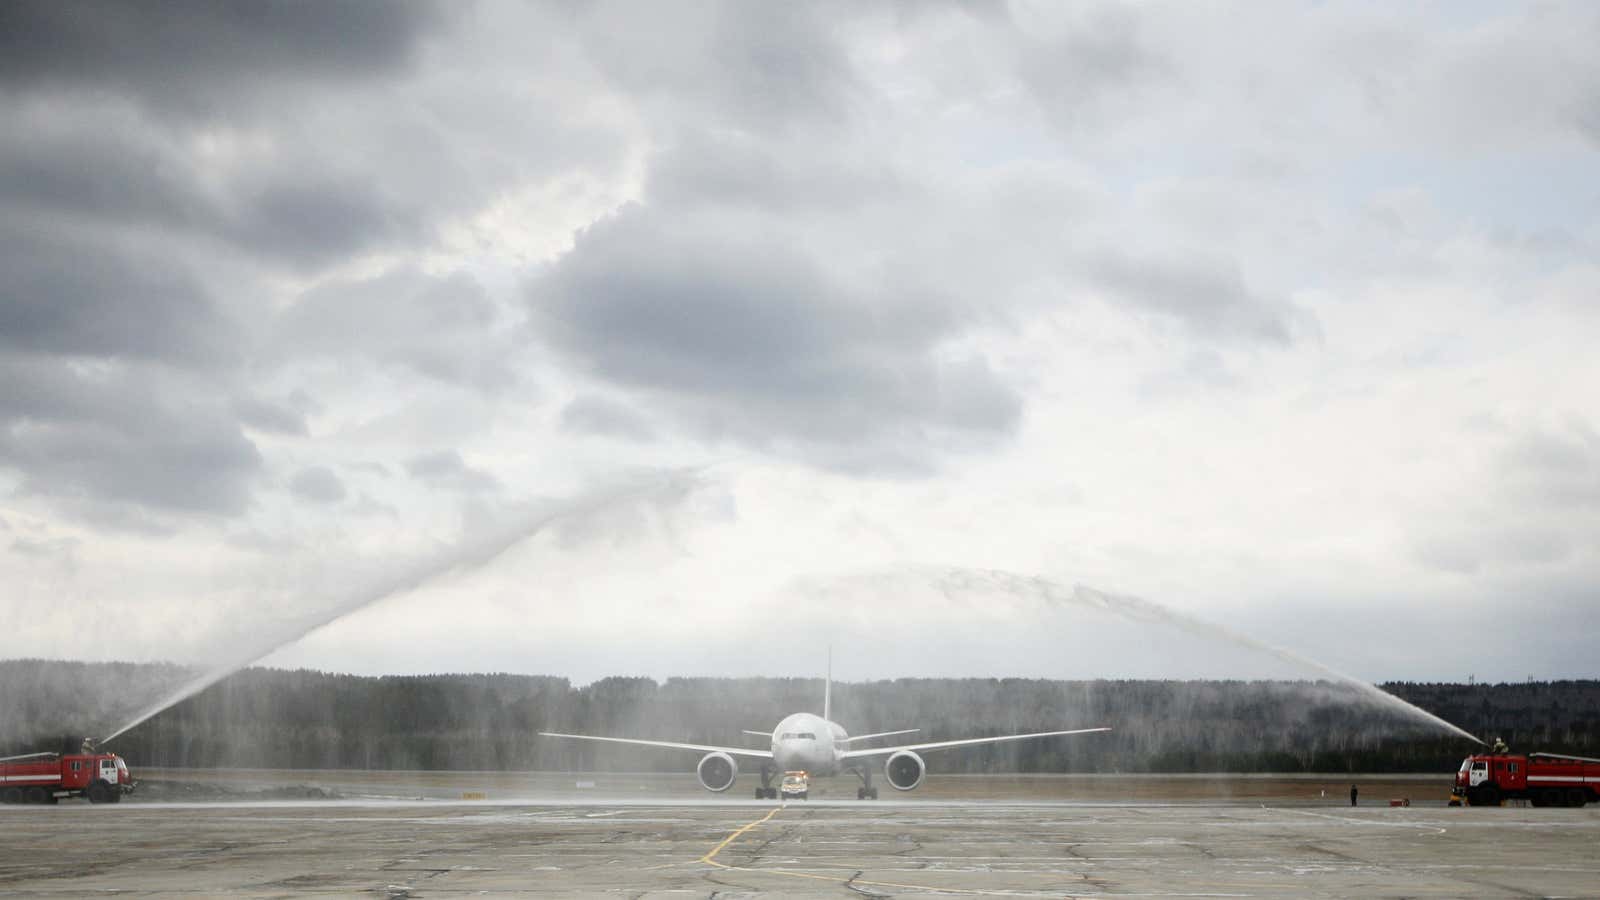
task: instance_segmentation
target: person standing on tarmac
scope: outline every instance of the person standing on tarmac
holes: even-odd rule
[[[1356,785],[1352,785],[1350,792],[1350,803],[1352,807],[1357,806],[1358,789]]]

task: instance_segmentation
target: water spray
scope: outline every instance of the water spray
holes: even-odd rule
[[[1369,683],[1293,651],[1265,642],[1228,628],[1135,596],[1113,594],[1082,585],[1069,586],[1041,577],[1024,575],[1001,570],[954,567],[913,567],[911,572],[948,597],[983,591],[996,592],[1056,606],[1076,606],[1108,613],[1133,622],[1168,626],[1187,633],[1251,649],[1295,666],[1315,671],[1335,682],[1346,685],[1379,704],[1422,719],[1451,733],[1482,745],[1486,743],[1457,726]]]
[[[449,574],[481,568],[520,543],[548,529],[627,502],[647,501],[665,505],[678,503],[703,483],[704,468],[667,471],[644,480],[622,483],[591,492],[528,515],[506,527],[418,561],[408,563],[351,592],[333,604],[321,606],[254,641],[144,709],[97,744],[104,745],[157,714],[215,684],[222,679],[321,628],[383,600],[415,590]]]
[[[1255,650],[1289,663],[1319,672],[1334,681],[1348,685],[1381,704],[1418,716],[1453,733],[1483,746],[1483,741],[1458,726],[1385,691],[1366,681],[1347,674],[1296,652],[1257,639],[1223,626],[1200,619],[1139,597],[1107,593],[1082,585],[1073,586],[1070,591],[1064,586],[1039,577],[1029,577],[1001,571],[951,569],[946,572],[946,579],[957,582],[969,578],[983,579],[1002,587],[1025,587],[1050,602],[1060,605],[1072,604],[1103,610],[1134,621],[1164,624],[1192,634],[1217,639]]]

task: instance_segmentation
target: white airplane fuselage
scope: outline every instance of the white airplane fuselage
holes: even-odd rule
[[[813,775],[824,776],[838,775],[841,769],[840,746],[847,743],[848,734],[841,726],[812,713],[795,713],[784,718],[772,732],[771,747],[775,768],[779,771],[805,771]]]

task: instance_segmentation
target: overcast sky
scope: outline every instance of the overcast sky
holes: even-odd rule
[[[1592,3],[1251,4],[473,3],[8,2],[0,53],[0,657],[209,661],[301,630],[393,573],[568,509],[506,552],[339,619],[268,657],[269,663],[371,673],[492,670],[561,674],[816,674],[831,640],[839,675],[1257,675],[1259,658],[1041,599],[1024,580],[966,572],[987,568],[1143,597],[1376,680],[1595,677],[1600,599],[1600,8]]]

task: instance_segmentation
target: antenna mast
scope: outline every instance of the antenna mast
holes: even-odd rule
[[[832,652],[830,643],[827,653],[827,666],[825,684],[823,718],[828,721],[832,722],[831,713],[831,672]]]

